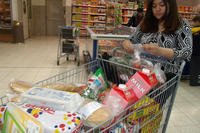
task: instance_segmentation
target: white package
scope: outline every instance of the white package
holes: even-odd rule
[[[84,99],[83,97],[82,97],[77,93],[68,92],[56,90],[44,88],[36,87],[34,87],[29,90],[23,93],[22,96],[23,101],[27,103],[30,103],[38,105],[43,105],[51,107],[57,110],[60,110],[72,112],[76,112],[79,106],[83,103]]]

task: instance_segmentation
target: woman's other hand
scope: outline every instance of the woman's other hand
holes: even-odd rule
[[[133,45],[130,41],[126,40],[124,41],[123,42],[122,47],[123,47],[125,51],[129,53],[133,53],[134,52],[133,48],[132,44]]]
[[[156,56],[161,56],[165,57],[169,59],[173,59],[174,55],[174,53],[173,49],[169,48],[167,48],[159,47],[158,44],[152,43],[148,44],[144,44],[143,47],[144,51],[148,52],[149,53]]]

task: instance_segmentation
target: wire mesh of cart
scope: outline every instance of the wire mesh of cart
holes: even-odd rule
[[[77,61],[78,65],[80,64],[79,49],[79,43],[78,39],[79,33],[79,29],[75,27],[69,26],[59,26],[59,41],[57,55],[57,65],[59,65],[62,57],[65,57],[67,61],[68,60],[69,60],[70,55],[74,56],[74,60]]]
[[[91,127],[83,126],[81,132],[92,133],[102,132],[103,133],[137,133],[141,132],[142,133],[146,133],[165,132],[167,127],[168,122],[174,101],[180,78],[184,64],[184,62],[180,62],[180,64],[172,64],[167,62],[163,62],[159,60],[149,59],[154,63],[160,62],[164,68],[171,67],[175,70],[172,77],[165,83],[157,86],[145,96],[135,103],[127,107],[126,109],[119,113],[119,116],[110,118],[109,120],[104,123],[99,123],[99,125],[95,127]],[[60,83],[62,82],[68,84],[74,83],[86,84],[88,80],[89,73],[95,71],[99,68],[102,68],[105,74],[106,80],[113,83],[120,84],[126,82],[121,79],[121,75],[125,74],[129,76],[133,75],[138,69],[121,64],[107,60],[102,59],[98,58],[88,63],[59,74],[53,76],[39,82],[35,83],[35,86],[41,86],[50,85],[56,83]],[[2,97],[1,100],[2,104],[6,104],[7,100],[6,97]]]

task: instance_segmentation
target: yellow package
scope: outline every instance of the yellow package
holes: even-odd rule
[[[160,127],[160,123],[162,119],[162,114],[160,111],[159,115],[154,118],[151,118],[153,119],[142,128],[140,130],[141,133],[151,133],[158,132],[158,128]]]
[[[129,116],[127,120],[128,120],[129,123],[133,123],[130,121],[133,121],[143,117],[148,116],[148,115],[157,113],[159,110],[159,103],[156,102],[152,99],[146,96],[145,97],[131,108],[131,111],[133,111],[133,114]]]

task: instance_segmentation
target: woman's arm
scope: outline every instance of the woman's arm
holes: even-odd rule
[[[185,60],[189,61],[191,57],[192,53],[192,47],[193,43],[192,38],[192,34],[190,26],[188,21],[187,20],[183,20],[181,28],[178,30],[176,34],[177,34],[177,45],[174,49],[173,47],[174,55],[174,59],[176,60],[178,59]]]
[[[175,43],[176,43],[174,48],[168,48],[160,47],[156,44],[151,43],[149,44],[145,44],[143,45],[144,51],[145,51],[151,54],[158,56],[162,56],[172,60],[190,60],[190,59],[192,52],[192,35],[189,24],[183,20],[182,25],[179,29],[175,34],[176,34],[176,39]]]
[[[162,56],[168,59],[173,59],[174,55],[174,53],[173,49],[169,48],[166,48],[160,47],[156,44],[144,44],[143,47],[144,51],[146,51],[146,52],[151,54],[154,55],[158,56]]]

